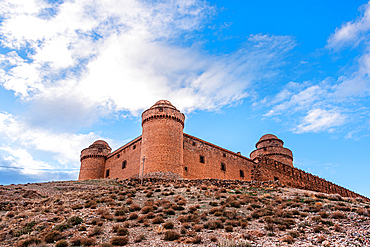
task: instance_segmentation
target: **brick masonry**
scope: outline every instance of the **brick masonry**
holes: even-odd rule
[[[252,151],[249,158],[220,147],[190,135],[183,133],[185,116],[168,101],[161,100],[142,113],[142,135],[131,141],[113,152],[105,141],[99,140],[95,142],[87,148],[81,151],[81,164],[79,180],[103,178],[117,178],[121,179],[136,178],[157,178],[180,179],[211,179],[253,181],[276,181],[285,186],[327,193],[338,194],[345,197],[360,197],[369,202],[369,199],[330,182],[294,167],[293,162],[293,155],[291,151],[283,146],[283,141],[270,134],[262,136],[256,145],[256,150]]]

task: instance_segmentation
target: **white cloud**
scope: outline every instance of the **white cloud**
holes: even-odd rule
[[[197,0],[158,1],[150,2],[132,0],[66,1],[58,5],[29,0],[34,4],[4,0],[2,13],[4,19],[0,28],[0,33],[4,38],[1,44],[15,50],[26,52],[31,61],[24,61],[3,73],[1,83],[7,90],[12,90],[24,100],[31,101],[37,114],[46,114],[61,122],[74,119],[75,124],[88,122],[95,118],[116,111],[127,111],[135,115],[162,98],[168,99],[181,110],[188,112],[196,109],[213,110],[239,101],[248,96],[247,89],[254,83],[261,82],[276,75],[279,66],[287,51],[294,47],[294,42],[290,37],[261,35],[252,35],[241,49],[231,54],[210,55],[202,51],[193,35],[208,21],[208,17],[213,14],[214,8],[203,1]],[[65,105],[63,115],[51,106]],[[42,15],[47,7],[53,9],[55,14]]]
[[[345,122],[346,116],[342,114],[336,110],[333,110],[314,109],[309,111],[308,111],[307,115],[304,117],[303,122],[302,124],[298,125],[294,132],[298,133],[313,132],[318,132],[327,130],[331,131],[333,127],[339,126],[343,124]]]
[[[20,160],[20,164],[24,164],[23,161],[29,159],[25,153],[28,149],[33,150],[37,150],[47,152],[53,154],[55,159],[62,165],[72,165],[72,167],[78,167],[79,161],[79,154],[82,149],[87,147],[100,137],[93,133],[85,134],[56,133],[40,128],[34,128],[19,120],[10,114],[6,113],[0,113],[0,135],[7,139],[12,146],[13,147],[6,147],[6,151],[10,152],[14,155],[18,152],[17,151],[11,152],[10,148],[24,151],[20,152],[21,156],[17,156]]]
[[[362,35],[370,30],[370,3],[360,6],[363,11],[363,15],[354,22],[348,22],[344,23],[341,27],[336,29],[334,34],[329,37],[327,47],[332,49],[337,50],[345,46],[352,45],[357,45],[366,38]]]
[[[267,112],[264,116],[272,116],[281,114],[289,110],[291,113],[306,109],[310,109],[314,103],[320,99],[325,92],[321,87],[317,85],[313,85],[300,91],[296,93],[291,92],[286,88],[279,92],[271,101],[271,105],[273,105],[272,109]],[[267,100],[263,100],[266,102]]]
[[[10,155],[5,157],[4,156],[5,161],[9,161],[8,162],[12,168],[18,168],[22,174],[27,174],[34,175],[42,177],[44,174],[43,170],[48,169],[53,169],[54,167],[47,163],[42,161],[36,160],[24,149],[13,149],[10,147],[6,146],[4,147],[0,147],[0,149],[6,152]]]

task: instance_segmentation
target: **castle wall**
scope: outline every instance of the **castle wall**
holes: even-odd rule
[[[109,176],[107,177],[114,178],[127,179],[139,174],[139,170],[141,150],[141,136],[123,146],[112,153],[107,157],[104,173],[104,178],[106,178],[106,172],[109,168]],[[126,161],[125,167],[123,169],[123,162]]]
[[[189,179],[201,179],[205,178],[226,179],[251,180],[251,171],[253,167],[253,161],[245,157],[207,142],[184,133],[184,168],[183,177]],[[204,163],[201,162],[201,156],[203,156]],[[225,171],[222,170],[222,164],[224,165]],[[241,170],[243,173],[244,177],[241,177]]]
[[[304,171],[265,157],[259,157],[255,160],[256,163],[252,172],[252,180],[266,181],[273,180],[279,180],[283,185],[296,188],[320,192],[332,194],[338,194],[344,197],[352,197],[356,198],[358,197],[362,198],[367,201],[370,201],[369,199],[365,197],[319,177],[311,174]]]

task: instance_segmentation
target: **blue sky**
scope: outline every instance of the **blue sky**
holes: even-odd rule
[[[249,157],[254,145],[263,134],[270,133],[278,135],[293,152],[295,166],[369,197],[370,123],[369,99],[370,45],[369,41],[370,21],[370,4],[365,1],[234,1],[162,0],[158,1],[116,0],[48,1],[36,0],[2,0],[0,7],[0,184],[77,179],[78,175],[80,151],[98,139],[104,139],[115,149],[141,134],[140,113],[160,99],[167,99],[186,114],[185,132]]]

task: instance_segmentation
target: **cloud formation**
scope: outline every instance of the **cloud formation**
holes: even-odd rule
[[[3,1],[0,15],[4,17],[0,29],[0,33],[3,37],[2,45],[13,51],[3,55],[4,59],[14,58],[16,62],[10,68],[1,70],[0,80],[4,88],[12,90],[23,100],[31,102],[36,115],[54,115],[53,119],[58,121],[76,121],[82,124],[113,112],[136,115],[159,99],[163,98],[168,99],[185,112],[196,110],[216,110],[223,106],[237,102],[248,96],[247,89],[254,84],[275,76],[283,58],[294,45],[294,41],[289,37],[280,36],[252,35],[240,49],[230,54],[210,55],[201,50],[201,40],[194,39],[194,35],[208,22],[208,17],[214,14],[214,8],[203,1],[194,0],[190,1],[157,1],[151,2],[131,0],[123,1],[114,0],[104,1],[82,0],[50,4],[42,1]],[[22,58],[16,53],[26,52],[26,57]]]
[[[79,159],[79,152],[100,137],[94,133],[84,134],[56,133],[45,129],[32,127],[21,121],[12,115],[7,113],[0,113],[0,136],[7,140],[8,145],[4,145],[1,149],[11,155],[6,160],[14,161],[13,164],[17,167],[28,167],[36,169],[41,168],[50,168],[50,166],[43,162],[33,160],[32,158],[26,150],[28,149],[51,153],[53,157],[58,163],[66,168],[70,167],[74,168],[78,167]]]

